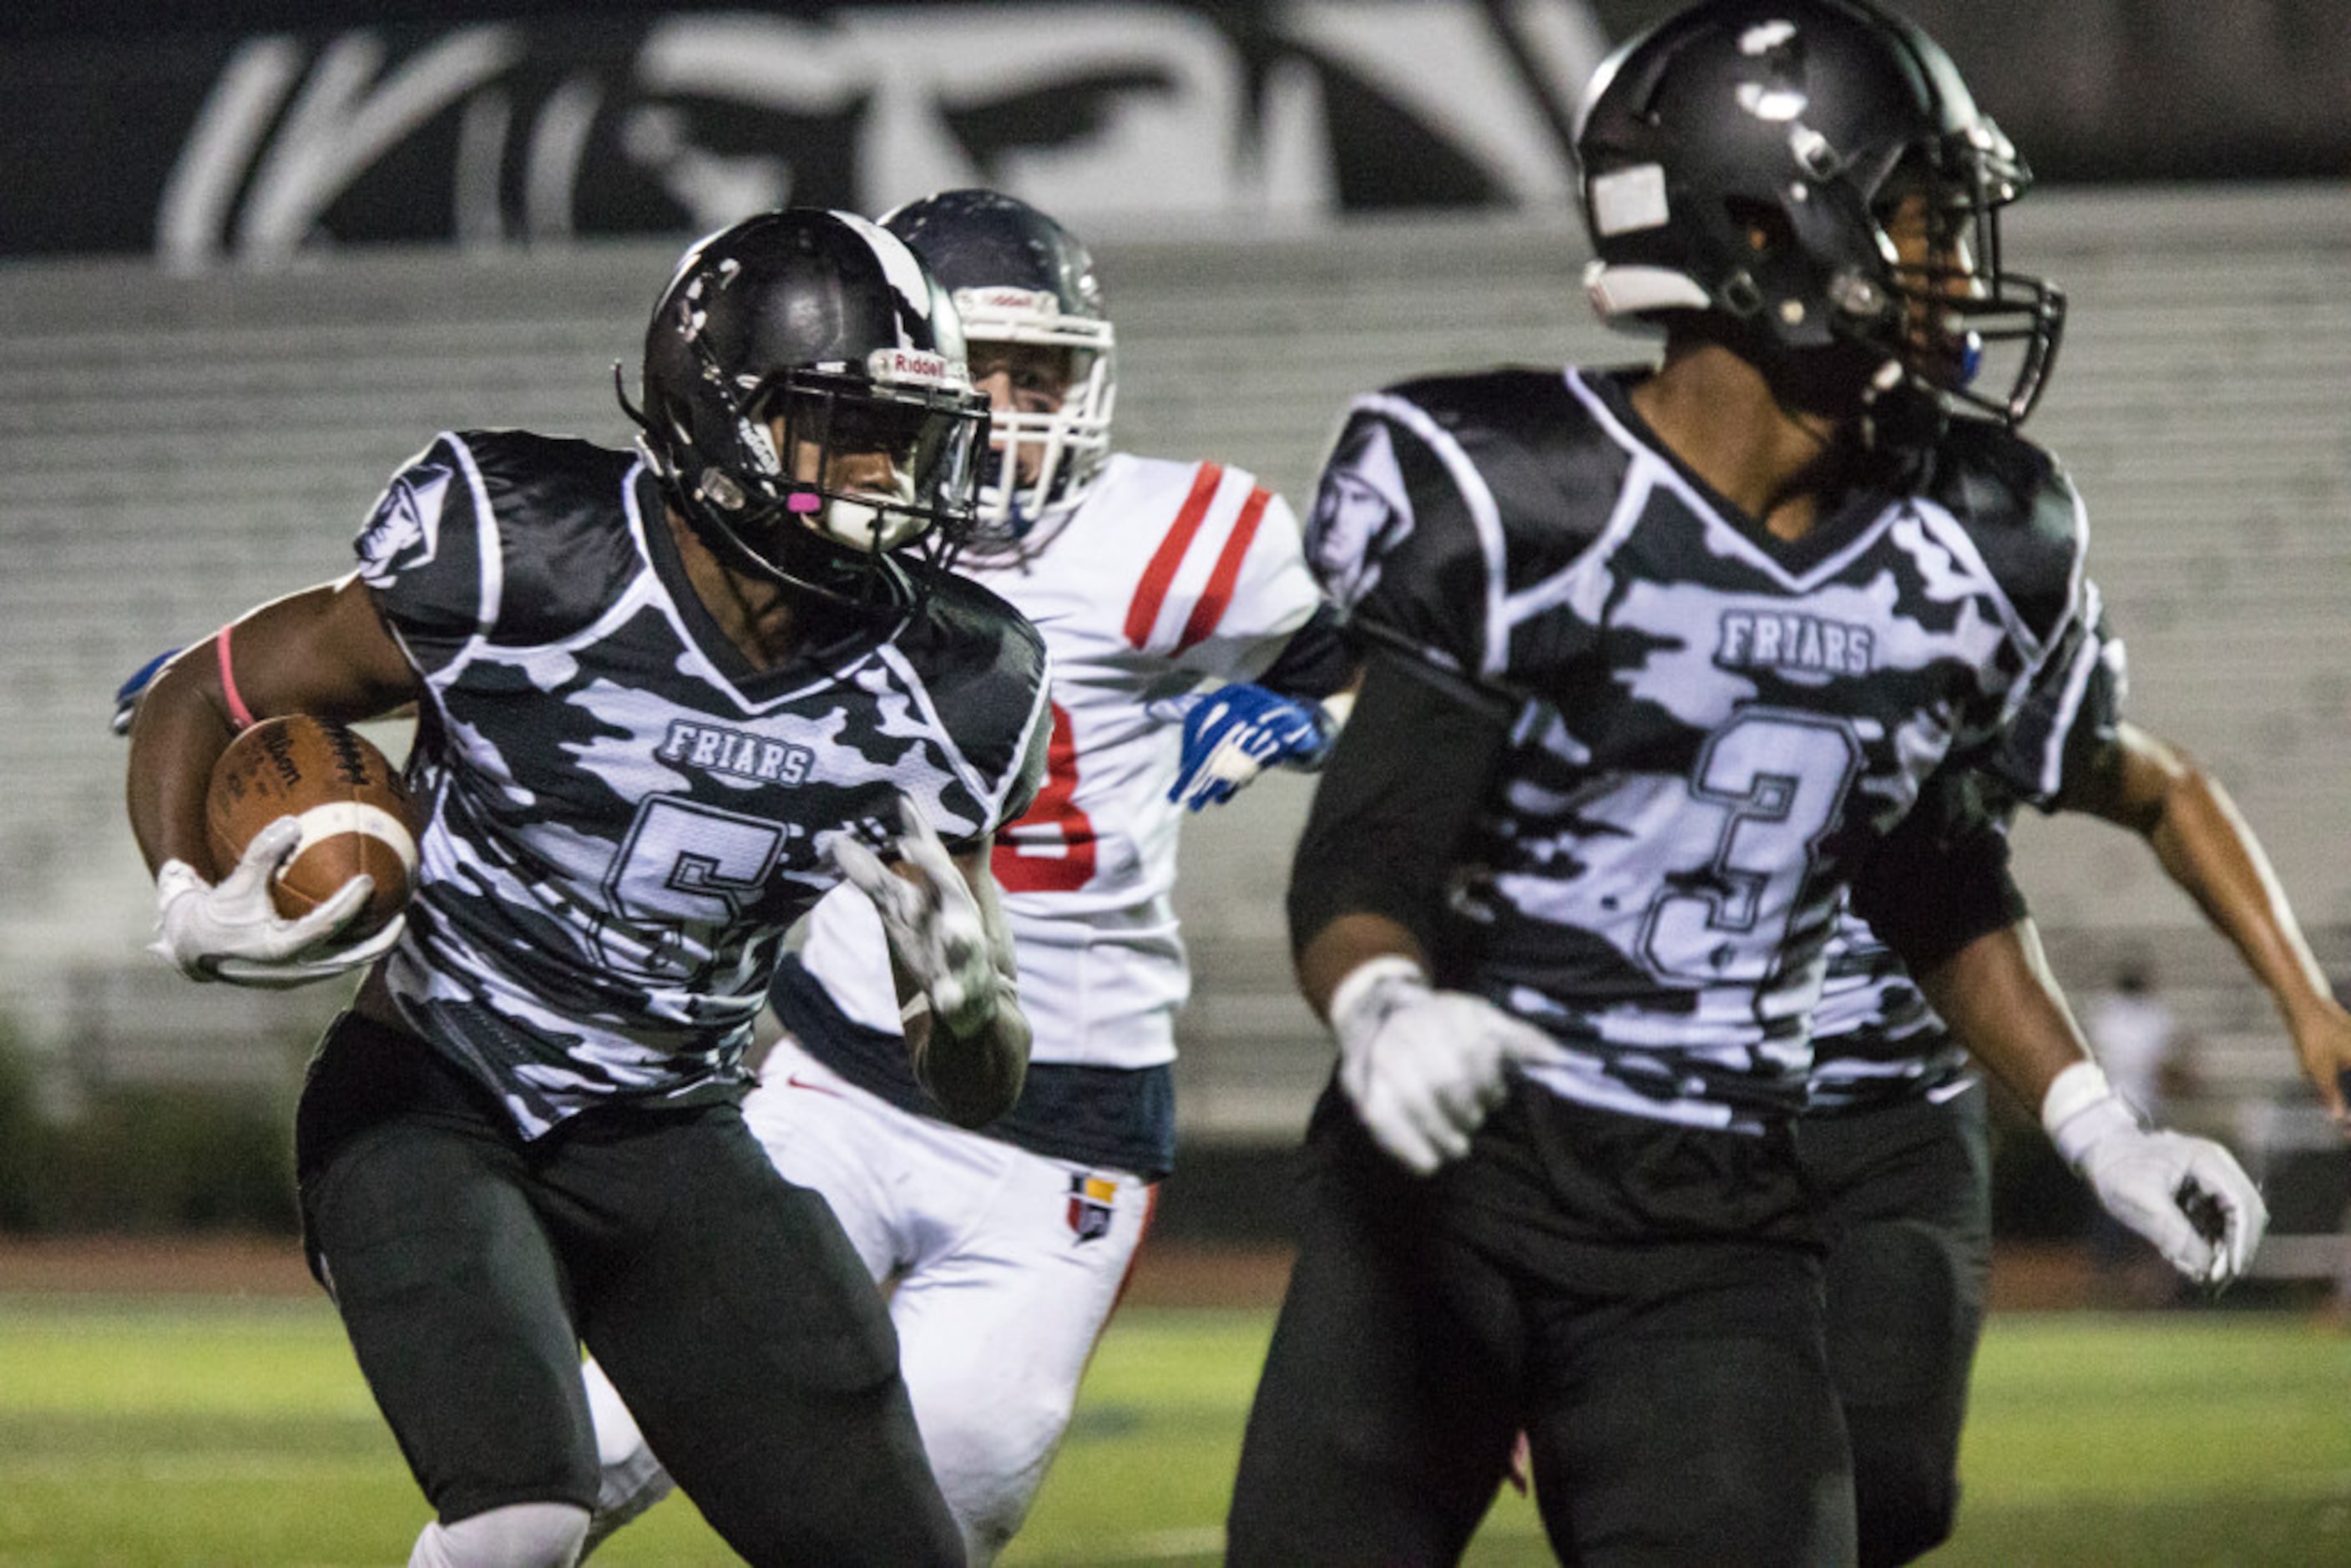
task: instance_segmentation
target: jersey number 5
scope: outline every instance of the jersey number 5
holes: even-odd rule
[[[729,930],[750,904],[763,895],[787,839],[796,829],[658,794],[644,800],[625,843],[605,874],[606,895],[625,924],[601,927],[596,937],[606,961],[624,973],[667,981],[696,978],[716,957],[712,941]]]
[[[1027,813],[999,831],[991,856],[991,869],[1001,890],[1012,893],[1075,892],[1093,877],[1097,862],[1097,835],[1089,816],[1074,803],[1078,781],[1078,751],[1069,714],[1059,703],[1051,703],[1047,779]]]
[[[1690,779],[1691,838],[1712,837],[1715,848],[1708,863],[1679,877],[1652,900],[1642,935],[1643,955],[1655,972],[1665,977],[1702,982],[1760,982],[1772,973],[1813,866],[1817,841],[1834,821],[1861,758],[1858,744],[1844,724],[1759,708],[1740,715],[1710,737]]]

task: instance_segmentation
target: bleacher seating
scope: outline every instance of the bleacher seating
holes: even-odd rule
[[[259,599],[343,570],[349,537],[388,472],[441,426],[496,422],[622,440],[609,366],[636,361],[645,312],[674,257],[669,245],[620,244],[483,259],[425,250],[357,251],[277,274],[168,278],[140,261],[0,267],[1,637],[9,744],[0,764],[0,1005],[25,1039],[65,1060],[154,1075],[220,1065],[272,1019],[311,1026],[308,1003],[201,998],[142,953],[149,893],[121,819],[120,745],[105,732],[109,694],[139,662]],[[2011,224],[2010,256],[2069,286],[2074,322],[2035,434],[2065,456],[2092,508],[2095,570],[2131,646],[2136,716],[2206,759],[2260,829],[2329,961],[2351,968],[2351,878],[2342,782],[2351,772],[2351,292],[2341,288],[2351,197],[2342,187],[2037,194]],[[1247,465],[1302,506],[1345,398],[1413,372],[1499,362],[1638,358],[1646,345],[1597,329],[1580,300],[1581,235],[1564,220],[1499,225],[1387,222],[1245,239],[1141,233],[1102,235],[1097,249],[1123,334],[1123,444]],[[1309,793],[1303,780],[1276,779],[1190,829],[1182,902],[1199,972],[1180,1081],[1187,1136],[1260,1141],[1290,1135],[1327,1067],[1327,1050],[1291,990],[1280,908],[1283,863]],[[2020,828],[2023,873],[2068,983],[2095,984],[2104,954],[2153,943],[2167,984],[2252,1104],[2292,1100],[2293,1066],[2236,963],[2139,846],[2105,826],[2055,821]]]

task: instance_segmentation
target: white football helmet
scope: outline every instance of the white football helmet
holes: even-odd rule
[[[987,190],[954,190],[910,203],[883,216],[883,225],[906,242],[952,295],[969,344],[1042,345],[1069,350],[1070,384],[1057,409],[1035,412],[998,410],[991,415],[991,452],[981,471],[974,546],[1018,544],[1050,514],[1071,511],[1088,493],[1108,455],[1116,382],[1115,341],[1089,252],[1082,243],[1053,219],[1015,198]]]

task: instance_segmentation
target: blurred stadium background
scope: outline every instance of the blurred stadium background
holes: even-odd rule
[[[1496,362],[1637,358],[1643,345],[1597,330],[1582,302],[1567,136],[1581,84],[1611,41],[1672,7],[1656,0],[1288,0],[1276,4],[558,5],[543,0],[217,0],[204,6],[20,0],[0,26],[0,1228],[38,1231],[284,1224],[266,1178],[308,1038],[340,998],[188,987],[143,952],[151,894],[120,815],[120,747],[104,721],[121,676],[256,601],[344,570],[348,538],[391,468],[441,427],[501,423],[622,441],[609,367],[636,361],[645,312],[684,240],[747,211],[789,201],[873,211],[942,185],[995,183],[1040,203],[1093,239],[1121,336],[1123,445],[1249,466],[1302,507],[1345,398],[1407,373]],[[2043,179],[2008,228],[2011,260],[2067,287],[2074,312],[2053,390],[2032,429],[2070,465],[2092,508],[2094,568],[2130,649],[2136,717],[2193,750],[2227,785],[2266,842],[2324,959],[2351,977],[2351,12],[2335,0],[1917,0],[1907,9],[1941,38]],[[2270,1182],[2281,1221],[2266,1266],[2297,1279],[2340,1267],[2345,1155],[2312,1109],[2267,1005],[2143,847],[2109,827],[2059,821],[2020,828],[2022,872],[2061,974],[2079,998],[2126,960],[2146,961],[2194,1050],[2178,1118],[2229,1138]],[[1184,1155],[1163,1233],[1177,1239],[1278,1237],[1287,1149],[1329,1059],[1287,976],[1280,892],[1308,786],[1277,778],[1189,831],[1180,900],[1199,972],[1180,1075]],[[2030,1138],[2016,1141],[2003,1222],[2021,1234],[2073,1235],[2087,1214]]]

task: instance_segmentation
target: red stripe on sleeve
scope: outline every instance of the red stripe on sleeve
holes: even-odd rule
[[[1264,488],[1252,489],[1218,558],[1206,591],[1187,620],[1177,644],[1178,653],[1196,644],[1212,633],[1226,612],[1252,538],[1271,497]]]
[[[1136,649],[1144,648],[1178,567],[1205,518],[1208,507],[1221,484],[1223,467],[1212,463],[1200,465],[1192,487],[1169,530],[1148,563],[1129,609],[1124,627],[1127,641]]]

